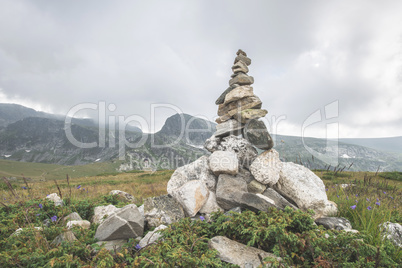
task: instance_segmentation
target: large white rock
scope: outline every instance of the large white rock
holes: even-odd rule
[[[213,192],[209,192],[209,196],[208,199],[204,205],[199,211],[201,213],[206,214],[210,214],[213,212],[219,211],[223,211],[223,210],[217,203],[216,198],[216,194]]]
[[[311,209],[315,211],[315,219],[322,217],[328,202],[324,182],[309,169],[303,166],[289,162],[284,162],[282,168],[279,180],[273,187],[277,192],[294,201],[300,209],[305,210]]]
[[[279,158],[279,154],[276,150],[272,149],[267,151],[266,151],[259,155],[252,163],[250,167],[250,171],[256,180],[263,184],[271,186],[278,182],[280,176],[280,172],[282,168],[282,163]]]
[[[218,176],[221,174],[226,174],[235,175],[238,173],[239,169],[238,159],[236,153],[235,153],[231,151],[215,151],[210,155],[209,160],[209,166],[213,173]]]
[[[139,211],[136,205],[131,204],[122,208],[115,213],[110,216],[103,222],[99,226],[96,232],[94,237],[100,241],[106,241],[117,240],[122,239],[135,238],[142,235],[144,230],[144,218]]]
[[[164,225],[160,225],[152,231],[148,232],[146,236],[140,240],[139,245],[142,248],[156,242],[160,239],[162,238],[162,233],[161,235],[159,231],[167,228],[168,227]]]
[[[109,204],[111,205],[105,206],[99,206],[94,208],[94,215],[92,219],[92,222],[95,224],[99,224],[103,222],[105,218],[106,218],[119,210],[119,208],[117,208],[113,205]]]
[[[209,194],[209,190],[202,181],[198,180],[193,180],[186,183],[174,192],[173,196],[176,200],[183,208],[187,216],[191,217],[195,216],[197,212],[201,209],[206,202],[208,198]]]
[[[209,168],[208,161],[208,156],[203,156],[195,161],[187,165],[177,168],[173,174],[168,182],[167,187],[167,191],[170,195],[174,196],[174,192],[179,188],[189,181],[194,180],[199,180],[205,183],[209,190],[215,191],[216,184],[217,178],[212,172]]]
[[[57,193],[53,193],[48,195],[47,194],[46,199],[47,199],[51,201],[53,201],[55,206],[63,206],[63,200],[59,197]]]
[[[229,239],[229,238],[222,236],[216,236],[211,239],[208,243],[209,247],[218,251],[218,256],[222,261],[233,264],[238,265],[243,268],[246,267],[260,267],[261,263],[259,256],[263,259],[268,257],[272,257],[280,260],[280,258],[275,256],[274,254],[263,251],[263,250],[248,246]],[[263,266],[266,267],[271,267],[269,266]]]
[[[386,222],[384,223],[379,225],[379,227],[382,233],[383,238],[389,239],[391,242],[397,246],[402,247],[402,225],[397,223]]]

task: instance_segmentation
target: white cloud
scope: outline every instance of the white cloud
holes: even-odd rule
[[[89,1],[73,3],[66,1],[26,1],[0,0],[0,75],[1,101],[12,101],[61,113],[80,103],[105,101],[116,104],[116,113],[127,116],[137,114],[150,121],[150,104],[155,103],[168,103],[177,106],[185,113],[204,115],[212,119],[216,113],[215,100],[228,85],[233,59],[238,48],[244,49],[253,60],[249,73],[255,78],[254,90],[271,116],[287,115],[287,119],[277,129],[284,134],[300,135],[302,124],[311,113],[334,101],[339,100],[339,124],[341,137],[368,137],[402,135],[401,81],[402,59],[402,18],[399,13],[402,7],[401,1],[305,1],[301,2],[255,1],[246,4],[241,1],[182,1],[166,2],[146,1]],[[158,115],[159,128],[165,119],[173,113],[166,110]],[[325,123],[311,128],[311,134],[324,133]]]

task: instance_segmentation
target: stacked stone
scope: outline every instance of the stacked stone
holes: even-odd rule
[[[254,78],[248,75],[249,70],[248,66],[251,64],[251,60],[243,50],[239,49],[232,68],[233,73],[229,82],[229,86],[215,102],[219,106],[218,111],[219,118],[215,119],[217,123],[215,137],[220,138],[231,135],[241,135],[257,148],[264,150],[269,150],[274,146],[273,141],[264,123],[258,119],[265,116],[268,112],[264,109],[261,109],[262,103],[260,99],[255,95],[251,86],[254,82]]]

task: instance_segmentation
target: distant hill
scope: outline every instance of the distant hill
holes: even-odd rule
[[[322,161],[323,157],[317,157],[318,153],[332,160],[336,160],[341,168],[351,166],[350,171],[375,171],[379,168],[379,171],[402,171],[402,153],[387,152],[370,148],[363,146],[330,140],[314,138],[304,138],[304,144],[301,137],[277,135],[273,135],[275,142],[275,148],[280,154],[281,158],[285,161],[290,161],[302,164],[312,169],[320,169],[329,167],[329,163]],[[334,169],[334,163],[330,167]]]
[[[351,144],[359,145],[379,150],[387,152],[391,152],[402,153],[402,136],[398,137],[376,138],[350,138],[340,139],[341,142]]]
[[[55,115],[42,112],[39,112],[31,108],[25,107],[21,105],[15,104],[4,103],[0,103],[0,127],[4,127],[10,124],[29,117],[52,118],[56,118],[59,116]]]
[[[74,137],[77,141],[85,143],[99,142],[99,131],[104,130],[105,135],[104,146],[85,149],[76,147],[67,138],[64,129],[64,119],[53,115],[43,113],[18,105],[0,105],[4,112],[0,114],[3,125],[0,129],[0,159],[28,162],[33,162],[70,165],[79,165],[120,159],[120,170],[143,169],[173,169],[191,162],[208,153],[203,147],[205,140],[212,136],[215,131],[215,123],[186,114],[176,114],[168,118],[160,131],[154,134],[143,133],[136,127],[127,128],[125,135],[126,141],[120,139],[117,126],[111,133],[107,127],[99,129],[98,124],[90,119],[73,119],[71,129]],[[280,154],[281,159],[302,164],[312,169],[332,168],[336,166],[354,171],[402,171],[402,137],[373,139],[341,139],[339,143],[322,139],[297,137],[278,135],[273,135],[275,143],[275,148]]]

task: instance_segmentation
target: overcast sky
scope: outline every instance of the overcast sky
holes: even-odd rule
[[[249,74],[255,78],[254,93],[263,101],[263,108],[269,111],[265,119],[272,132],[276,134],[337,137],[339,128],[339,137],[375,137],[402,136],[402,1],[349,1],[187,1],[114,1],[98,0],[90,1],[0,0],[0,102],[13,102],[47,112],[65,114],[77,104],[106,102],[115,105],[114,115],[143,117],[150,126],[152,104],[170,105],[170,108],[155,108],[156,129],[160,128],[165,119],[178,111],[215,120],[217,108],[214,101],[227,88],[236,51],[241,47],[252,60]],[[87,110],[76,115],[84,115]]]

